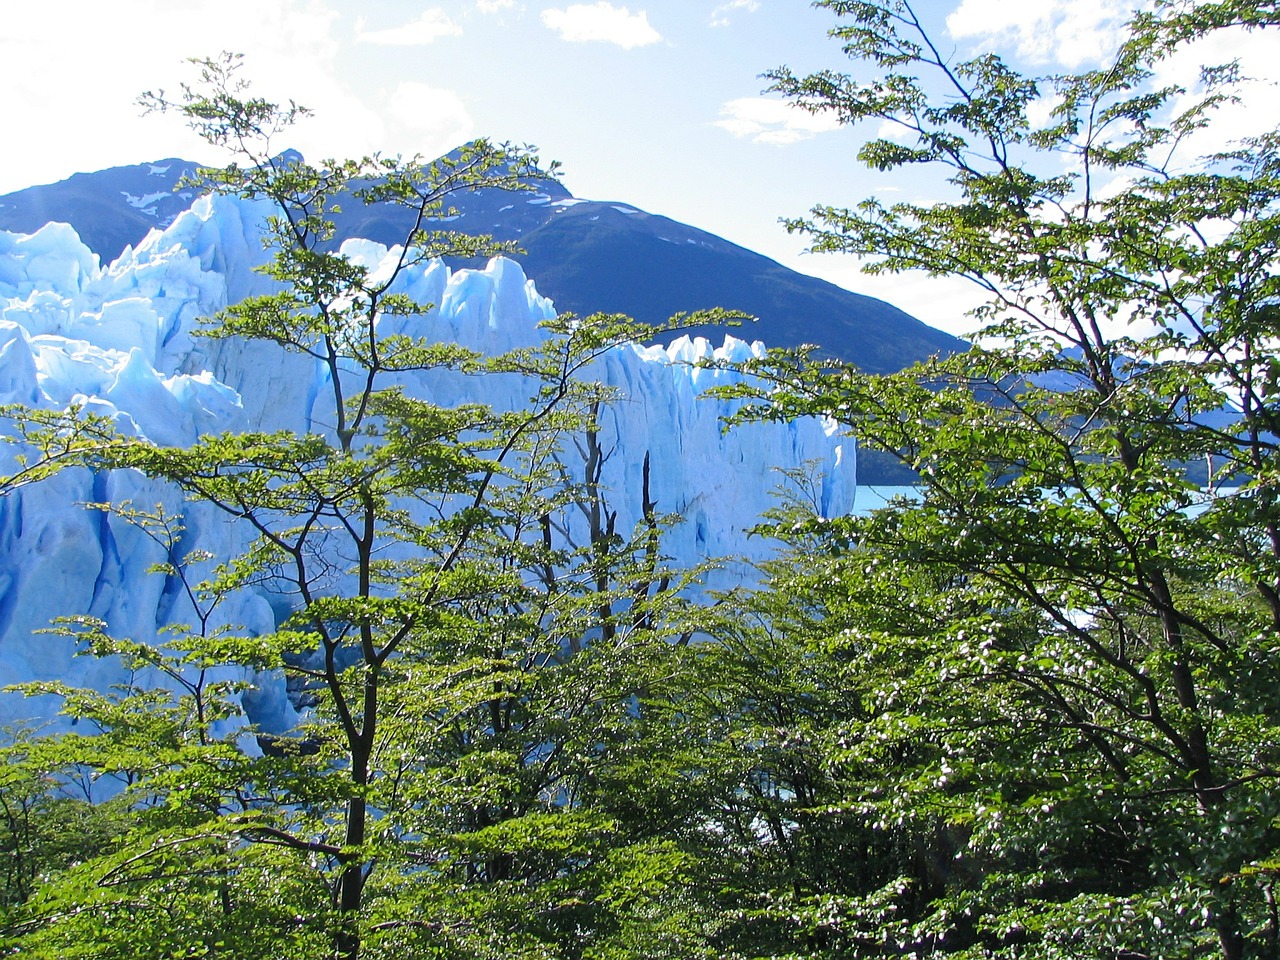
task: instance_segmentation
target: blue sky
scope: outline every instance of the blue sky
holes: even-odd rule
[[[928,197],[932,180],[893,180],[859,169],[853,154],[872,130],[842,129],[763,96],[762,72],[784,63],[798,71],[851,66],[825,32],[836,22],[830,13],[796,0],[185,0],[65,0],[11,5],[0,19],[0,77],[6,90],[7,147],[0,151],[0,193],[62,178],[74,172],[177,155],[215,162],[219,159],[168,118],[141,118],[133,100],[144,88],[175,88],[190,75],[181,60],[231,50],[247,54],[246,71],[263,95],[302,102],[317,114],[278,145],[296,147],[313,159],[371,152],[436,155],[476,135],[537,145],[543,158],[563,163],[565,185],[580,198],[622,201],[700,227],[801,270],[888,300],[937,326],[961,333],[971,326],[961,313],[974,299],[960,283],[909,277],[866,278],[849,258],[802,254],[805,242],[780,228],[778,218],[803,214],[815,203],[852,204],[870,194]],[[1101,62],[1133,8],[1130,0],[919,0],[917,8],[960,59],[990,49],[1035,72],[1085,68]],[[1266,57],[1254,37],[1236,41],[1229,54]]]

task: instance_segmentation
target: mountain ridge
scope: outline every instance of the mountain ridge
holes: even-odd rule
[[[889,373],[932,356],[964,351],[969,344],[923,323],[893,305],[801,273],[711,233],[622,202],[578,199],[558,179],[543,179],[529,191],[484,190],[450,197],[457,214],[431,224],[517,243],[522,251],[512,256],[558,311],[586,315],[597,312],[624,314],[657,326],[677,313],[720,306],[758,319],[733,327],[690,327],[655,338],[666,345],[683,333],[717,340],[727,333],[781,349],[815,345],[819,354],[851,363],[870,373]],[[176,188],[183,175],[193,175],[200,164],[180,158],[166,159],[78,174],[56,183],[34,186],[0,196],[0,229],[29,234],[50,221],[68,222],[105,265],[142,241],[151,229],[164,229],[194,201],[194,190]],[[407,235],[403,211],[391,205],[348,205],[335,216],[339,241],[356,236],[391,245]],[[859,459],[859,483],[906,484],[915,477],[890,457],[865,449]],[[480,263],[459,262],[452,265],[479,267]]]
[[[933,328],[888,303],[806,275],[716,235],[622,202],[578,199],[557,179],[537,180],[534,192],[485,190],[450,197],[457,214],[432,224],[519,244],[523,251],[512,256],[560,311],[623,313],[649,324],[660,324],[676,313],[718,306],[759,318],[740,329],[701,327],[681,332],[712,337],[728,332],[764,341],[770,347],[816,346],[820,353],[853,363],[871,373],[890,373],[928,356],[965,350],[967,343]],[[50,220],[68,223],[105,265],[142,240],[151,229],[163,229],[196,198],[193,189],[175,189],[183,175],[194,174],[199,164],[189,160],[171,158],[74,175],[64,180],[0,195],[0,229],[29,234]],[[348,206],[336,215],[337,241],[357,237],[393,244],[407,233],[403,210],[390,205]]]

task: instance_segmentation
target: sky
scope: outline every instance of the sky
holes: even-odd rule
[[[186,0],[63,0],[41,4],[4,0],[0,16],[0,82],[6,92],[0,164],[0,194],[76,173],[176,156],[208,163],[224,160],[171,117],[142,116],[135,100],[145,90],[175,91],[194,75],[185,58],[240,52],[256,93],[280,101],[294,100],[315,112],[280,142],[314,160],[371,153],[437,156],[476,136],[536,146],[543,160],[562,163],[564,185],[579,198],[620,201],[704,229],[809,274],[893,303],[931,324],[958,334],[973,328],[963,311],[978,301],[963,281],[906,276],[867,277],[849,256],[806,254],[804,238],[786,234],[778,219],[804,215],[816,203],[850,206],[868,196],[925,200],[939,187],[931,176],[904,181],[861,170],[854,155],[873,130],[851,128],[793,109],[766,92],[761,73],[784,64],[799,72],[852,66],[827,34],[835,16],[802,0]],[[958,60],[993,50],[1025,70],[1040,73],[1096,67],[1114,47],[1136,0],[918,0],[917,10]],[[1255,34],[1220,40],[1223,53],[1270,67],[1275,39]]]

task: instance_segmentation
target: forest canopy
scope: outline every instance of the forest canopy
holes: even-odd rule
[[[4,941],[8,953],[58,957],[825,958],[1259,958],[1280,956],[1280,542],[1276,244],[1280,234],[1280,130],[1194,153],[1241,87],[1232,65],[1206,64],[1196,90],[1154,86],[1158,65],[1190,43],[1223,30],[1275,29],[1280,13],[1260,0],[1160,4],[1136,17],[1112,61],[1079,74],[1026,77],[992,54],[961,62],[937,46],[910,3],[824,0],[853,73],[772,71],[771,87],[806,109],[896,130],[862,146],[861,162],[950,184],[947,202],[821,207],[788,224],[820,249],[868,257],[871,269],[966,277],[988,294],[980,347],[885,376],[785,352],[743,364],[741,420],[821,414],[918,475],[917,494],[862,517],[820,518],[809,478],[795,472],[759,532],[781,544],[757,585],[692,602],[697,570],[672,570],[663,558],[664,519],[649,507],[634,531],[613,529],[592,421],[608,398],[576,372],[635,329],[616,318],[562,319],[544,350],[490,358],[379,333],[378,318],[422,309],[323,245],[334,191],[349,187],[432,214],[454,189],[513,182],[532,158],[481,140],[444,165],[274,163],[262,152],[206,175],[215,187],[271,200],[276,294],[246,300],[210,321],[210,336],[260,338],[333,365],[330,434],[214,436],[187,450],[122,439],[94,418],[11,410],[34,457],[14,485],[72,466],[139,470],[244,517],[259,535],[244,557],[189,556],[174,518],[143,511],[126,518],[173,554],[162,573],[185,585],[198,611],[260,577],[287,578],[299,603],[274,636],[246,638],[196,622],[155,648],[82,617],[65,623],[92,655],[120,657],[165,672],[171,687],[82,692],[46,684],[95,733],[17,737],[6,747]],[[308,724],[257,756],[219,732],[236,694],[206,672],[229,660],[284,672],[309,696]],[[292,117],[237,85],[234,59],[210,60],[176,103],[214,142],[255,145]],[[394,389],[395,371],[420,366],[538,378],[526,411],[436,406]],[[561,508],[593,517],[590,541],[562,550],[545,533]],[[328,550],[337,537],[355,574],[350,594],[328,592]],[[445,493],[458,508],[421,523],[402,504]],[[453,236],[414,234],[404,261],[452,250]],[[561,444],[583,454],[572,484],[548,454]],[[89,804],[72,787],[107,778],[116,795]]]

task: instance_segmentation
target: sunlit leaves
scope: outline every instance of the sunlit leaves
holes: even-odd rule
[[[972,280],[990,299],[975,315],[988,339],[970,352],[882,378],[785,354],[741,365],[758,379],[736,388],[743,418],[824,414],[918,472],[919,495],[823,533],[820,523],[773,523],[770,532],[793,542],[798,559],[752,607],[767,630],[800,637],[840,662],[861,710],[829,710],[823,773],[845,800],[833,805],[882,850],[904,842],[937,858],[901,871],[927,898],[894,897],[901,915],[888,949],[964,956],[1265,955],[1278,942],[1266,871],[1240,872],[1272,855],[1279,725],[1274,647],[1280,617],[1275,486],[1275,217],[1280,209],[1271,132],[1204,159],[1186,151],[1233,96],[1238,70],[1208,66],[1200,93],[1152,85],[1167,55],[1188,39],[1228,23],[1275,24],[1268,4],[1163,5],[1139,18],[1111,63],[1076,75],[1024,79],[992,56],[957,62],[938,49],[909,3],[828,3],[849,55],[878,67],[876,76],[773,72],[775,87],[808,109],[897,128],[894,138],[869,143],[860,159],[878,169],[934,170],[952,189],[947,203],[821,207],[787,226],[810,236],[816,250],[861,254],[874,272],[918,270]],[[885,889],[866,875],[856,891]]]
[[[300,355],[318,384],[305,432],[207,434],[186,449],[159,447],[79,412],[5,411],[27,456],[10,489],[72,466],[140,472],[181,492],[189,507],[90,504],[147,549],[188,622],[157,623],[157,637],[121,638],[109,623],[76,615],[56,627],[87,655],[112,660],[129,680],[106,693],[38,682],[27,693],[59,697],[71,729],[41,746],[0,799],[21,797],[44,816],[56,791],[75,785],[100,798],[117,790],[127,810],[125,836],[71,869],[48,854],[49,878],[22,870],[10,900],[27,901],[6,929],[23,952],[68,956],[467,956],[698,956],[701,912],[682,900],[684,852],[590,806],[617,740],[638,721],[634,705],[709,618],[695,615],[685,593],[700,572],[668,570],[646,466],[636,496],[644,508],[635,530],[620,529],[604,488],[597,420],[610,393],[589,379],[593,364],[614,347],[646,332],[622,316],[555,317],[535,345],[490,357],[457,345],[405,282],[427,258],[488,256],[511,247],[438,229],[457,191],[534,188],[546,176],[529,150],[477,140],[434,162],[377,157],[312,164],[272,144],[305,110],[249,97],[236,55],[195,61],[201,79],[174,98],[148,93],[145,107],[181,113],[205,139],[236,154],[230,166],[200,171],[199,185],[270,204],[260,291],[204,321],[200,334]],[[346,204],[401,206],[412,225],[375,268],[337,248],[334,216]],[[509,380],[527,392],[527,405],[508,409],[413,396],[406,373]],[[227,519],[238,554],[217,557],[187,541],[188,512]],[[244,713],[261,686],[287,690],[286,729],[251,729]],[[272,610],[274,626],[224,624],[225,605],[248,597]],[[723,310],[672,318],[671,326],[732,320]]]

